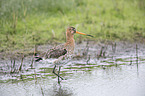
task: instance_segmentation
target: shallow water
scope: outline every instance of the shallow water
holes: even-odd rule
[[[10,60],[0,60],[0,89],[1,96],[145,96],[145,59],[145,45],[138,44],[138,51],[136,55],[136,44],[131,44],[117,43],[116,51],[112,50],[112,45],[108,45],[106,51],[105,57],[101,57],[97,60],[97,55],[102,46],[90,43],[89,45],[93,47],[89,47],[88,55],[85,57],[78,56],[80,57],[75,58],[67,64],[63,65],[61,69],[60,75],[66,80],[61,81],[59,85],[57,82],[57,78],[52,72],[54,65],[47,60],[44,60],[39,62],[35,62],[31,68],[32,58],[24,58],[22,69],[20,72],[17,72],[21,62],[21,60],[17,60],[14,67]],[[75,52],[77,56],[83,53],[85,47],[86,42],[83,44],[77,45]],[[13,69],[17,70],[13,73],[10,73]],[[90,54],[90,59],[88,58]]]

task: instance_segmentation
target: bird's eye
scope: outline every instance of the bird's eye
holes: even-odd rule
[[[74,30],[74,33],[76,33],[76,29],[72,29]]]

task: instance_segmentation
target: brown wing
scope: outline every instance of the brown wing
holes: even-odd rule
[[[49,51],[47,55],[47,58],[59,58],[59,57],[64,55],[68,52],[67,51],[66,49],[53,49]]]

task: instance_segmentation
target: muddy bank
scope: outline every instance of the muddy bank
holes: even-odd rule
[[[31,47],[26,48],[12,51],[9,50],[9,51],[0,52],[0,60],[4,60],[13,59],[11,60],[17,59],[21,59],[23,57],[30,57],[37,53],[39,54],[47,52],[47,50],[48,50],[56,46],[57,45],[61,44],[62,43],[53,42],[53,44],[38,45],[34,45],[33,48]],[[144,43],[138,43],[140,42],[135,43],[131,42],[126,42],[124,41],[120,42],[104,41],[99,42],[97,41],[86,41],[82,42],[78,41],[75,46],[76,46],[75,50],[79,50],[80,48],[79,49],[80,45],[82,48],[82,45],[84,49],[85,48],[87,47],[87,42],[89,42],[88,45],[90,48],[94,46],[95,44],[96,48],[96,52],[98,49],[98,51],[102,49],[101,48],[105,46],[105,47],[108,46],[112,46],[112,51],[114,47],[115,49],[115,45],[117,47],[123,46],[127,48],[134,47],[135,47],[137,43],[138,47],[141,47],[141,49],[144,45]]]

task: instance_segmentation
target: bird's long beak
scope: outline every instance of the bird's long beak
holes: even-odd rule
[[[84,35],[92,37],[94,36],[87,34],[76,31],[77,35],[78,34]]]

